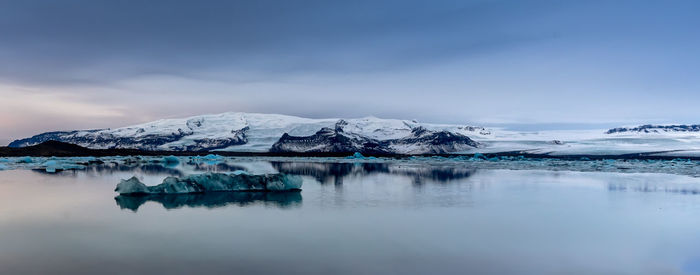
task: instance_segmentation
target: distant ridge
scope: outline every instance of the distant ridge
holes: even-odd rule
[[[605,134],[626,133],[656,133],[687,132],[700,132],[700,124],[686,125],[654,125],[648,124],[646,125],[638,126],[629,128],[625,127],[609,129]]]
[[[497,128],[493,129],[466,125],[421,123],[414,120],[384,119],[373,117],[346,119],[331,118],[325,119],[314,119],[275,114],[235,113],[223,113],[176,119],[165,119],[137,125],[113,129],[49,132],[13,141],[10,147],[27,147],[53,140],[78,145],[85,148],[105,150],[93,154],[127,154],[154,155],[160,154],[195,155],[213,152],[223,155],[308,156],[347,156],[357,152],[367,155],[381,156],[483,154],[550,156],[554,157],[565,156],[651,156],[694,158],[700,157],[700,125],[647,125],[607,129],[531,131],[515,131]],[[28,155],[40,154],[33,151]],[[76,150],[80,155],[84,151]]]

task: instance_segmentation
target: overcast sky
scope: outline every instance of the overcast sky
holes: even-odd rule
[[[603,125],[681,122],[700,122],[700,1],[534,1],[466,1],[383,1],[285,1],[83,0],[0,0],[0,145],[10,140],[50,130],[116,127],[158,119],[231,111],[278,113],[310,117],[357,117],[368,116],[483,125],[517,124],[528,125]]]

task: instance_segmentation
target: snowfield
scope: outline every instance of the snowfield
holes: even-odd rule
[[[143,124],[114,129],[110,129],[44,133],[33,137],[12,142],[10,147],[20,147],[34,145],[49,140],[57,140],[96,149],[127,148],[151,150],[198,151],[268,152],[284,134],[296,137],[310,137],[324,129],[342,129],[342,135],[347,136],[357,143],[398,140],[412,136],[417,129],[424,129],[437,133],[445,131],[464,136],[483,135],[489,134],[484,128],[467,126],[449,125],[423,124],[413,121],[369,117],[356,119],[311,119],[285,115],[245,113],[224,113],[213,115],[204,115],[181,119],[165,119]],[[424,150],[434,150],[438,144],[428,144],[424,146],[417,144],[409,144],[411,148],[427,148]],[[437,151],[419,151],[415,153],[448,153],[437,147]],[[402,148],[395,148],[390,151],[385,153],[403,153]]]
[[[34,145],[49,140],[57,140],[96,149],[127,148],[148,150],[190,151],[275,152],[350,152],[402,154],[484,153],[513,152],[559,155],[609,155],[634,154],[700,157],[700,125],[645,125],[636,127],[588,130],[519,132],[495,128],[491,129],[467,125],[436,124],[422,123],[412,120],[384,119],[373,117],[349,119],[330,118],[326,119],[312,119],[285,115],[232,112],[178,119],[165,119],[123,128],[46,133],[12,142],[10,147],[20,147]]]

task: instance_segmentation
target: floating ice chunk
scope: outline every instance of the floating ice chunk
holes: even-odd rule
[[[59,169],[59,165],[58,161],[54,160],[49,160],[42,164],[45,166],[45,171],[48,173],[54,173]]]
[[[101,161],[94,157],[71,157],[65,160],[71,162],[76,163],[80,163],[87,164],[92,163],[99,162]]]
[[[32,158],[27,156],[28,157],[22,157],[17,160],[17,163],[33,163],[33,159]]]
[[[173,156],[166,156],[162,158],[161,162],[166,166],[175,166],[179,164],[179,160],[177,157]]]
[[[226,191],[284,191],[299,190],[302,185],[302,179],[298,176],[283,174],[253,175],[243,174],[233,175],[217,173],[206,173],[204,174],[192,175],[180,178],[174,177],[167,177],[161,184],[154,186],[147,186],[141,182],[135,177],[121,181],[116,187],[115,191],[121,194],[175,194],[196,193]]]
[[[476,153],[468,160],[473,161],[486,160],[487,158],[486,156],[480,153]]]
[[[201,159],[204,160],[204,163],[210,165],[214,165],[218,163],[222,160],[222,157],[218,155],[210,154],[208,154]]]
[[[8,168],[6,165],[2,164],[0,164],[0,170],[7,170]]]
[[[217,160],[221,159],[221,156],[213,154],[209,154],[205,156],[201,159],[208,160]]]
[[[360,153],[360,152],[356,152],[351,156],[346,157],[346,159],[363,159],[367,158]]]
[[[55,173],[59,171],[69,170],[82,169],[86,168],[86,166],[76,163],[74,163],[75,159],[67,159],[62,161],[54,159],[50,159],[45,162],[42,165],[47,173]]]
[[[123,180],[117,185],[115,191],[121,194],[143,194],[150,193],[148,187],[144,184],[137,178],[134,176],[129,179]]]
[[[201,157],[203,156],[198,156],[190,157],[190,163],[204,163],[209,165],[213,165],[218,163],[222,161],[223,157],[218,155],[212,154],[208,154],[208,155]]]

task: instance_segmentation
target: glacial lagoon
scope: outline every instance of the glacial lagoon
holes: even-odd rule
[[[4,170],[0,172],[0,274],[147,274],[151,273],[192,274],[700,274],[700,180],[695,174],[699,163],[684,161],[633,164],[648,170],[621,169],[627,164],[611,162],[575,162],[560,164],[517,159],[506,162],[433,160],[237,158],[181,158],[171,161],[152,159],[104,159],[89,165],[90,160],[34,159],[4,159]],[[304,183],[301,192],[260,193],[252,192],[173,195],[120,196],[113,191],[118,181],[135,176],[148,185],[159,184],[166,176],[181,176],[206,172],[229,173],[284,173],[302,176]]]

